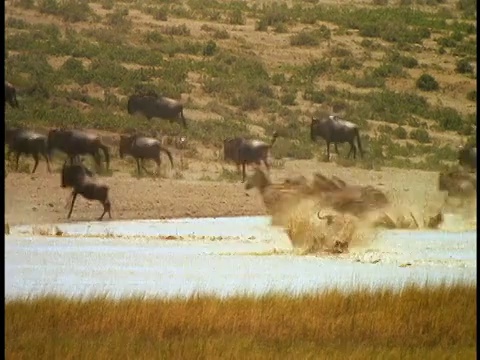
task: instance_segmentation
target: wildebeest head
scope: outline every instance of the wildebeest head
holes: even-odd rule
[[[94,174],[84,166],[81,162],[77,162],[73,164],[68,164],[65,162],[62,167],[61,180],[61,187],[65,188],[66,187],[73,187],[79,185],[87,176],[91,177]]]
[[[16,90],[14,86],[11,84],[5,81],[5,102],[9,104],[12,108],[19,108],[19,104],[17,98]]]
[[[462,166],[467,166],[473,169],[476,169],[476,165],[477,155],[476,147],[473,145],[468,145],[466,146],[460,146],[458,152],[458,156],[459,164]]]
[[[453,170],[454,171],[442,172],[439,175],[439,183],[438,183],[440,191],[447,191],[450,195],[459,196],[470,196],[476,192],[476,179],[475,179],[467,173],[463,171]]]
[[[120,137],[119,148],[119,152],[120,158],[122,158],[123,159],[126,154],[129,154],[131,147],[133,142],[136,137],[136,135],[121,135]]]

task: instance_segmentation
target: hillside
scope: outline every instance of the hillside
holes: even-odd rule
[[[6,120],[8,124],[25,124],[38,128],[65,126],[100,129],[118,132],[134,128],[153,134],[187,135],[191,148],[220,148],[224,137],[239,134],[266,138],[277,128],[282,136],[274,150],[275,158],[309,159],[324,154],[324,145],[313,145],[308,136],[310,117],[316,113],[334,110],[361,127],[368,154],[362,165],[368,168],[374,165],[434,169],[443,161],[455,160],[455,147],[475,135],[476,117],[476,2],[472,0],[450,1],[437,0],[396,2],[385,0],[320,3],[313,1],[272,2],[268,1],[111,1],[91,2],[75,0],[18,0],[6,2],[6,78],[18,87],[23,108],[20,112],[7,108]],[[186,133],[177,125],[158,120],[149,121],[128,115],[125,98],[140,88],[150,89],[185,102],[185,115],[191,126]],[[418,88],[417,81],[424,74],[431,75],[422,84],[427,91]]]

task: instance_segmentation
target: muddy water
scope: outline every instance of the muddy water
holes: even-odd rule
[[[379,233],[367,243],[352,247],[348,254],[301,256],[291,245],[282,229],[271,227],[268,217],[239,217],[231,218],[183,219],[159,221],[122,221],[61,224],[35,227],[29,226],[14,227],[5,240],[5,289],[7,298],[45,293],[55,293],[73,296],[86,296],[105,293],[114,297],[134,295],[159,296],[183,296],[198,292],[225,295],[244,293],[262,294],[268,291],[283,291],[300,292],[331,287],[349,288],[359,286],[383,286],[400,287],[407,283],[435,283],[445,281],[476,281],[476,232],[408,231],[387,231]]]

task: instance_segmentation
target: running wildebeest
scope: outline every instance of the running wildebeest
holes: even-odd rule
[[[138,113],[142,114],[149,119],[157,117],[158,118],[174,121],[180,121],[184,128],[187,128],[187,124],[183,112],[183,104],[177,100],[162,96],[155,96],[151,94],[145,95],[134,94],[129,97],[127,107],[129,115]]]
[[[134,135],[120,135],[119,154],[121,159],[126,155],[130,155],[136,160],[138,173],[140,176],[140,162],[142,167],[148,174],[148,172],[143,163],[143,159],[151,159],[155,161],[157,165],[157,173],[159,174],[161,162],[160,152],[165,152],[169,158],[172,167],[173,169],[173,160],[170,151],[162,146],[160,141],[154,138],[134,134]]]
[[[269,152],[278,137],[276,130],[273,134],[271,143],[269,144],[263,141],[238,137],[230,139],[224,140],[224,159],[233,161],[236,164],[238,171],[241,164],[242,168],[242,182],[244,182],[246,177],[245,169],[247,164],[253,164],[260,165],[262,161],[268,170],[270,170],[270,164],[268,160]]]
[[[48,150],[50,154],[55,149],[60,150],[68,155],[72,164],[75,157],[79,157],[80,155],[89,154],[94,158],[97,168],[101,166],[100,148],[103,151],[106,163],[106,168],[108,171],[109,165],[109,149],[102,141],[98,135],[88,133],[78,130],[57,129],[49,130],[48,137]]]
[[[458,156],[459,164],[464,167],[468,167],[472,169],[476,170],[477,156],[477,150],[475,145],[471,144],[466,146],[461,146],[458,152]]]
[[[32,175],[36,171],[39,161],[39,155],[43,156],[46,161],[48,172],[51,172],[49,161],[48,146],[47,136],[28,130],[19,128],[5,128],[5,142],[8,146],[7,160],[10,156],[13,151],[16,156],[16,171],[18,171],[19,159],[22,154],[30,155],[34,158],[35,162],[32,172]]]
[[[348,158],[353,151],[354,160],[356,157],[356,147],[353,140],[357,139],[358,147],[362,158],[363,156],[363,152],[359,133],[359,129],[356,124],[343,120],[335,116],[328,116],[330,117],[321,119],[312,117],[310,133],[312,141],[316,141],[317,137],[321,137],[326,141],[327,149],[327,161],[330,161],[330,143],[335,143],[335,148],[338,154],[337,143],[348,142],[350,145],[350,150],[347,156]]]
[[[7,103],[13,108],[19,108],[19,104],[17,99],[15,87],[11,84],[9,82],[5,81],[5,104]]]
[[[99,184],[91,177],[92,173],[82,164],[76,161],[72,164],[68,164],[65,162],[62,168],[61,179],[61,188],[71,187],[73,188],[72,195],[72,200],[69,213],[67,218],[70,218],[72,213],[75,201],[78,194],[82,195],[85,199],[92,200],[98,200],[103,204],[104,210],[98,220],[102,220],[107,211],[111,220],[111,204],[108,196],[109,188],[107,185]]]
[[[476,177],[463,170],[462,171],[454,170],[445,172],[441,172],[439,175],[439,180],[438,187],[440,191],[446,191],[448,197],[454,197],[459,198],[463,201],[465,199],[474,197],[476,193]]]

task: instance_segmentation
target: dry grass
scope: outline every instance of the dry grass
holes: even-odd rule
[[[187,299],[147,299],[137,298],[110,300],[104,297],[79,300],[48,296],[32,299],[7,301],[5,311],[6,359],[74,358],[97,359],[129,358],[140,359],[164,358],[173,359],[206,358],[210,359],[279,358],[319,358],[340,359],[397,358],[407,359],[474,358],[476,351],[476,285],[446,285],[435,287],[406,286],[402,291],[360,289],[347,293],[335,290],[305,295],[291,296],[280,294],[269,294],[259,297],[240,295],[225,299],[204,295],[193,296]]]

